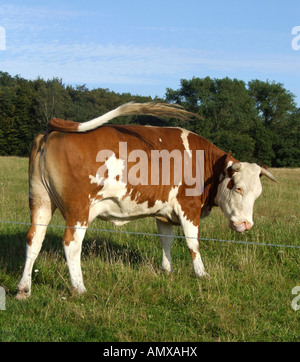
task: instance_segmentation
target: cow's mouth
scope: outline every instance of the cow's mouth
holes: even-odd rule
[[[252,224],[247,221],[240,223],[235,223],[232,221],[230,221],[229,225],[232,230],[238,232],[244,232],[252,228]]]

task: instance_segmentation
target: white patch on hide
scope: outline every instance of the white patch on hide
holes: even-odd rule
[[[190,132],[184,129],[181,129],[182,133],[181,131],[181,138],[183,142],[183,145],[189,156],[192,157],[192,154],[190,149],[188,140],[188,136],[190,133]]]

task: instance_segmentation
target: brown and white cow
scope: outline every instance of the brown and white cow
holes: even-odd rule
[[[200,136],[181,128],[174,128],[131,125],[126,126],[103,125],[117,116],[137,114],[167,117],[189,118],[191,114],[179,108],[164,104],[144,103],[146,104],[128,103],[89,122],[79,123],[57,119],[51,120],[46,134],[36,138],[31,150],[29,174],[29,196],[32,225],[27,235],[26,260],[24,271],[18,287],[17,299],[26,299],[31,293],[31,277],[33,265],[40,251],[47,227],[54,211],[58,208],[65,219],[67,227],[64,232],[63,243],[73,289],[79,293],[85,292],[81,269],[81,254],[82,242],[89,224],[97,217],[120,225],[134,219],[151,216],[156,218],[159,234],[169,236],[161,236],[163,253],[162,260],[162,269],[171,272],[171,256],[170,251],[173,240],[173,225],[181,225],[191,254],[194,270],[197,276],[202,277],[207,276],[199,251],[199,219],[208,215],[213,206],[220,206],[233,230],[240,232],[250,229],[253,225],[253,204],[262,191],[260,176],[265,175],[272,180],[276,181],[270,173],[256,164],[241,163]]]

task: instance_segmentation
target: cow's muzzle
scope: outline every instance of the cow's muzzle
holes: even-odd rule
[[[240,223],[235,223],[232,221],[230,221],[229,225],[231,229],[237,232],[244,232],[251,229],[253,225],[253,224],[247,221]]]

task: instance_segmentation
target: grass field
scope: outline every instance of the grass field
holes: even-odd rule
[[[72,296],[69,291],[69,276],[63,253],[61,241],[63,229],[49,228],[40,254],[34,267],[32,294],[28,301],[19,302],[14,298],[25,260],[25,237],[29,226],[0,224],[0,285],[6,289],[6,310],[0,312],[0,341],[131,341],[138,342],[265,341],[300,341],[300,310],[296,312],[291,306],[293,298],[292,289],[300,283],[300,249],[233,244],[209,241],[202,241],[201,246],[202,259],[211,279],[201,280],[195,278],[189,253],[184,241],[180,239],[175,240],[172,250],[174,273],[169,276],[160,271],[161,249],[159,239],[155,237],[102,232],[88,231],[83,245],[82,266],[87,293],[79,297]],[[300,186],[300,169],[272,169],[273,173],[281,183],[276,184],[263,177],[263,193],[256,203],[254,215],[255,227],[245,234],[237,234],[228,229],[226,219],[217,208],[209,217],[201,222],[201,237],[292,245],[300,245]],[[0,220],[29,222],[27,159],[2,157],[0,161]],[[108,223],[97,221],[90,226],[96,228],[156,233],[155,221],[150,218],[133,222],[119,229]],[[58,211],[51,221],[51,225],[65,225]],[[176,235],[183,235],[179,227]]]

